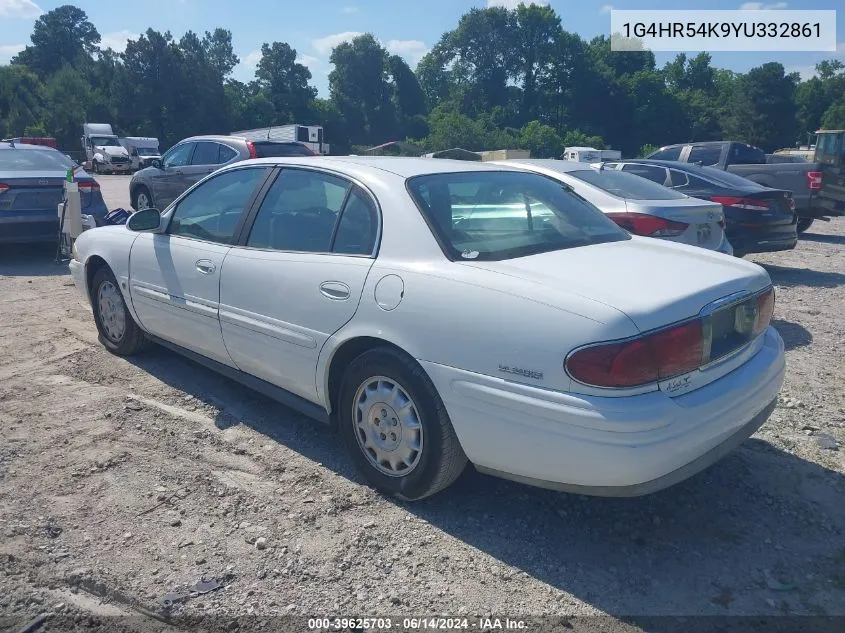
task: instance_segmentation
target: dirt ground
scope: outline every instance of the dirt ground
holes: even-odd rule
[[[362,485],[333,432],[159,347],[129,361],[109,354],[98,343],[90,309],[80,301],[65,267],[52,264],[53,249],[0,249],[0,628],[18,629],[42,614],[44,630],[175,630],[161,622],[165,615],[196,618],[227,630],[270,624],[274,630],[308,630],[308,625],[274,617],[353,616],[392,617],[394,631],[403,616],[612,616],[602,620],[579,619],[579,630],[640,630],[636,616],[845,616],[845,303],[845,220],[816,224],[792,252],[748,257],[766,267],[777,286],[776,326],[787,343],[788,372],[780,404],[767,424],[735,453],[691,480],[646,498],[602,499],[547,492],[483,476],[469,469],[454,487],[424,502],[407,504],[384,498]],[[125,206],[125,180],[105,178],[112,206]],[[202,579],[218,579],[222,588],[191,596],[184,589]],[[178,589],[173,607],[166,609],[160,599]],[[469,629],[484,630],[484,625],[471,618]]]

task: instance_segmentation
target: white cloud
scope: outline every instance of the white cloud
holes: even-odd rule
[[[818,74],[814,63],[809,65],[792,66],[785,68],[785,72],[788,74],[795,72],[799,72],[801,79],[805,81],[814,77]],[[845,42],[841,42],[837,44],[836,53],[832,55],[834,58],[838,58],[845,63]],[[822,59],[830,59],[829,56]]]
[[[322,65],[323,61],[318,58],[310,55],[303,54],[298,56],[295,61],[298,63],[307,67],[313,72]]]
[[[599,12],[602,14],[609,14],[613,9],[614,11],[614,6],[609,4],[606,4],[601,6]]]
[[[104,50],[110,48],[117,52],[124,52],[128,41],[131,40],[137,40],[141,35],[127,30],[123,30],[121,31],[104,34],[101,39],[100,48]]]
[[[542,0],[487,0],[487,8],[496,7],[502,7],[511,10],[516,9],[520,4],[533,5],[539,5],[544,6],[549,4],[548,1]]]
[[[740,10],[746,10],[750,11],[757,10],[780,10],[788,8],[788,2],[776,2],[772,3],[756,2],[747,2],[740,5]]]
[[[43,10],[32,0],[0,0],[0,17],[17,18],[29,19],[38,17],[43,14]]]
[[[25,45],[22,44],[18,45],[0,45],[0,64],[8,63],[11,59],[13,57],[25,49]]]
[[[254,71],[260,61],[262,57],[262,52],[259,50],[254,50],[246,55],[241,57],[240,65],[246,70]]]
[[[333,34],[320,38],[311,41],[315,50],[324,55],[330,54],[335,47],[340,44],[351,40],[363,34],[362,32],[349,31]]]
[[[420,59],[429,51],[429,47],[422,41],[418,40],[394,40],[387,41],[386,49],[391,53],[399,55],[406,58],[414,66],[419,63]]]
[[[342,7],[341,13],[346,14],[353,14],[358,12],[359,8],[356,6],[347,6],[343,8]]]

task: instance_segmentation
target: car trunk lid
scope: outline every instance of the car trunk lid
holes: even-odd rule
[[[772,283],[765,271],[757,265],[698,248],[654,239],[634,237],[630,240],[562,250],[503,261],[460,262],[461,264],[525,280],[533,297],[552,304],[565,301],[565,295],[576,295],[600,302],[626,314],[641,332],[657,329],[686,318],[696,317],[706,305],[729,296],[761,290]]]

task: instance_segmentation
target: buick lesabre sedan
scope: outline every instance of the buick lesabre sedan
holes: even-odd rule
[[[420,499],[451,485],[469,462],[483,472],[539,486],[594,495],[635,496],[659,490],[704,469],[750,436],[770,415],[784,376],[784,343],[770,324],[775,297],[769,275],[757,265],[695,247],[630,235],[592,205],[550,177],[502,167],[458,161],[400,158],[261,158],[226,167],[198,183],[161,212],[148,208],[133,215],[127,225],[97,228],[80,235],[70,267],[76,285],[90,303],[103,346],[118,355],[138,354],[147,340],[162,344],[338,429],[357,466],[371,486],[405,499]]]

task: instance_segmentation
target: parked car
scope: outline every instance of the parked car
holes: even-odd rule
[[[806,231],[812,224],[815,219],[825,219],[824,210],[819,206],[818,193],[821,188],[822,173],[818,162],[794,163],[768,163],[766,156],[762,149],[743,143],[728,141],[715,141],[666,146],[648,156],[647,159],[677,161],[726,171],[748,179],[764,186],[792,191],[799,217],[797,229],[799,233]]]
[[[598,495],[636,496],[658,490],[691,476],[726,454],[761,426],[773,410],[784,375],[784,343],[770,323],[775,297],[769,274],[759,266],[694,247],[630,235],[585,200],[549,177],[482,163],[410,158],[314,157],[251,160],[222,168],[182,195],[162,214],[151,208],[132,214],[126,226],[104,227],[81,234],[69,266],[75,283],[90,305],[103,346],[120,356],[139,353],[146,340],[156,341],[339,430],[357,467],[374,487],[407,500],[425,497],[453,483],[469,460],[482,471],[531,484]]]
[[[544,159],[528,160],[516,159],[494,163],[542,174],[557,179],[573,189],[578,194],[597,207],[621,227],[635,235],[658,238],[692,245],[732,255],[733,250],[724,233],[724,213],[720,204],[691,197],[628,173],[584,163]]]
[[[57,242],[59,233],[58,206],[64,198],[64,183],[68,169],[76,168],[76,163],[60,152],[47,146],[0,142],[0,243],[24,243]],[[108,212],[97,182],[84,171],[76,169],[75,180],[79,186],[82,213],[93,216],[97,224],[101,224]]]
[[[820,163],[823,174],[822,182],[823,186],[819,196],[819,205],[826,216],[837,217],[845,215],[845,130],[839,129],[832,130],[821,130],[817,131],[816,160]]]
[[[780,189],[769,188],[733,174],[715,169],[670,161],[659,161],[648,159],[634,159],[606,164],[606,166],[643,177],[690,196],[707,200],[721,204],[724,210],[727,236],[737,258],[752,253],[781,251],[793,249],[797,243],[797,217],[791,192]]]
[[[316,154],[304,144],[297,142],[254,141],[236,136],[196,136],[184,140],[171,147],[159,160],[153,159],[148,167],[135,173],[130,182],[130,205],[136,210],[151,207],[164,209],[188,188],[209,174],[223,166],[254,158],[296,156],[312,156]]]

